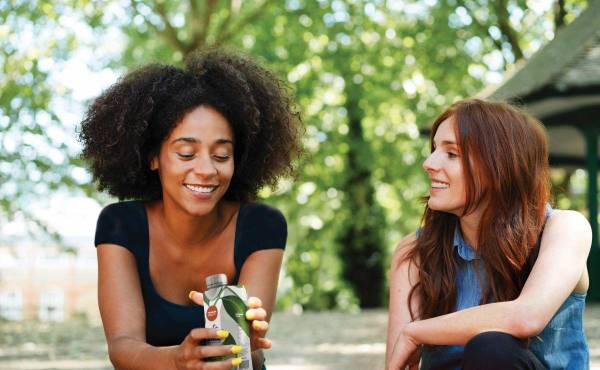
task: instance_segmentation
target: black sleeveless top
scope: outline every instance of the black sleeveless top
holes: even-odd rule
[[[166,300],[154,289],[149,270],[149,232],[148,221],[144,203],[140,201],[126,201],[109,205],[102,210],[98,219],[95,237],[95,245],[104,244],[117,244],[129,250],[135,256],[141,286],[146,316],[146,342],[152,345],[159,346],[179,345],[191,329],[204,327],[204,314],[202,305],[179,305]],[[278,248],[284,249],[287,237],[287,226],[284,216],[276,209],[262,204],[247,203],[240,206],[236,223],[234,247],[234,261],[236,273],[232,284],[237,284],[240,272],[245,261],[251,254],[259,250]]]

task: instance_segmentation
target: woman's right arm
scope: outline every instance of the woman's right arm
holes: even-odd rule
[[[107,341],[110,360],[117,369],[165,369],[174,368],[173,358],[175,347],[154,347],[146,343],[145,332],[145,313],[135,258],[128,250],[120,246],[112,244],[101,244],[97,246],[98,264],[98,292],[99,306]]]
[[[180,345],[167,347],[158,347],[147,344],[145,334],[145,310],[134,256],[126,249],[118,245],[112,244],[101,244],[97,246],[98,262],[98,294],[100,311],[107,341],[110,360],[116,369],[121,370],[208,369],[212,370],[229,369],[233,366],[231,360],[227,360],[215,362],[202,362],[203,358],[231,354],[232,346],[199,346],[199,342],[204,339],[218,339],[217,330],[200,328],[192,330]]]
[[[405,357],[399,352],[407,352],[408,357],[403,365],[412,364],[411,368],[417,368],[418,365],[419,355],[416,350],[416,346],[409,342],[407,343],[398,339],[402,334],[402,328],[412,320],[408,304],[408,297],[411,289],[418,282],[418,271],[416,265],[406,257],[413,247],[416,240],[414,232],[400,241],[394,253],[391,264],[390,275],[390,285],[389,313],[387,334],[386,355],[386,369],[396,369],[399,365],[398,357]],[[414,296],[412,302],[413,313],[418,314],[418,297]]]

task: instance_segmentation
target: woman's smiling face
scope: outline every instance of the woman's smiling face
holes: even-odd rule
[[[202,216],[211,213],[227,191],[234,172],[234,135],[229,123],[224,116],[213,108],[208,106],[200,106],[187,113],[161,145],[160,152],[151,162],[151,168],[159,171],[164,203],[168,205],[172,205],[194,216]]]
[[[461,155],[456,136],[455,129],[456,122],[452,116],[442,122],[438,127],[433,140],[433,151],[422,165],[428,174],[431,182],[428,206],[433,210],[446,212],[461,216],[464,210],[466,202],[466,191],[464,175],[462,163],[460,156]]]

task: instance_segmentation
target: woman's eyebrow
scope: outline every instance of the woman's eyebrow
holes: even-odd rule
[[[200,143],[200,140],[197,139],[192,137],[181,137],[176,139],[175,138],[172,142],[171,140],[171,144],[174,144],[181,141],[183,142],[190,143]]]
[[[221,138],[223,139],[220,139],[216,140],[216,143],[219,144],[229,144],[233,145],[233,141],[229,139]]]
[[[442,145],[457,145],[456,142],[449,140],[443,140],[442,143]]]
[[[445,145],[455,145],[456,147],[457,143],[454,141],[450,140],[443,140],[440,145],[444,146]],[[437,145],[435,141],[434,140],[433,144],[435,148],[438,144]]]
[[[174,144],[178,142],[195,143],[193,144],[200,143],[202,141],[198,139],[193,137],[181,137],[171,141],[171,144]],[[229,144],[233,145],[233,141],[229,139],[223,138],[215,140],[215,143],[220,144]]]

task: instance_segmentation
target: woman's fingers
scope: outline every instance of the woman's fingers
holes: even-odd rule
[[[246,312],[246,319],[251,321],[252,331],[252,349],[270,349],[272,344],[270,340],[263,338],[269,328],[269,323],[266,321],[267,315],[266,311],[262,307],[262,302],[257,297],[251,297],[247,300],[249,308]]]
[[[258,308],[262,307],[262,301],[257,297],[249,297],[247,301],[249,308]]]
[[[256,332],[265,333],[267,332],[269,327],[269,323],[266,321],[259,320],[256,320],[252,321],[252,327]]]
[[[190,291],[189,295],[188,296],[190,300],[199,305],[204,305],[203,296],[203,294],[199,292],[195,291]]]
[[[251,321],[252,320],[266,320],[267,315],[265,310],[262,308],[251,308],[246,311],[246,319]]]
[[[198,328],[190,331],[178,349],[175,355],[175,359],[178,369],[217,370],[228,370],[239,365],[242,361],[242,358],[236,356],[244,350],[240,345],[201,345],[201,340],[212,339],[224,339],[229,336],[229,332],[225,330]],[[223,360],[211,361],[221,356],[228,356],[229,358]]]
[[[210,329],[200,328],[195,329],[191,330],[186,340],[189,338],[195,342],[206,339],[224,339],[229,336],[229,332],[225,330]]]
[[[203,346],[197,346],[194,350],[194,354],[196,358],[202,359],[219,356],[223,356],[242,353],[243,348],[238,345],[205,345]]]
[[[257,339],[258,345],[258,347],[264,349],[269,349],[272,347],[272,343],[269,339],[263,338],[259,338]]]
[[[260,337],[256,337],[252,339],[251,347],[253,351],[261,349],[270,349],[272,346],[272,342],[268,339]]]

